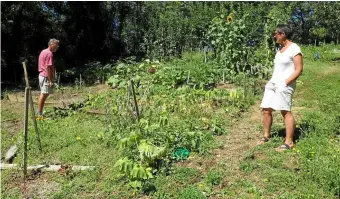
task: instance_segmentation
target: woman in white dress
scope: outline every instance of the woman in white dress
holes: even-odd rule
[[[274,61],[274,71],[272,77],[266,85],[264,95],[261,105],[263,113],[263,118],[264,136],[261,140],[261,144],[269,141],[270,135],[270,131],[273,119],[272,114],[274,110],[280,111],[284,119],[286,128],[286,134],[285,143],[276,149],[280,151],[290,149],[294,146],[293,140],[295,123],[294,118],[291,112],[292,102],[292,97],[296,87],[296,79],[302,74],[303,68],[302,54],[299,46],[291,41],[292,31],[288,25],[282,24],[284,25],[278,25],[273,36],[281,46],[280,50],[276,54]]]

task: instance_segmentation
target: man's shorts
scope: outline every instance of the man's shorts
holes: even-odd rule
[[[294,92],[294,88],[290,86],[286,86],[278,85],[274,83],[270,82],[269,81],[265,87],[264,98],[263,96],[262,102],[260,106],[262,108],[271,108],[274,110],[282,110],[291,111],[292,103],[292,97]]]
[[[48,77],[46,77],[39,75],[39,83],[40,89],[42,94],[52,94],[53,90],[50,86],[49,88],[49,82],[47,78]]]

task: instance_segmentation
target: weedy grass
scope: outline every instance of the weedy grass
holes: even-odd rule
[[[283,126],[276,124],[273,129],[276,133],[273,139],[266,144],[250,150],[239,163],[238,168],[242,174],[240,178],[225,184],[224,180],[229,179],[228,174],[223,165],[216,165],[204,173],[194,168],[173,166],[174,159],[173,152],[180,147],[186,147],[190,152],[208,160],[210,151],[220,146],[213,137],[230,133],[233,119],[238,118],[254,104],[262,87],[257,87],[256,78],[249,78],[242,74],[237,77],[222,76],[213,62],[203,63],[203,55],[186,54],[182,60],[176,60],[164,64],[150,61],[133,65],[120,65],[115,73],[119,76],[112,77],[109,81],[113,88],[99,94],[86,94],[86,87],[76,92],[87,97],[65,109],[54,109],[48,105],[46,114],[51,118],[38,121],[44,153],[39,153],[32,124],[29,129],[29,165],[45,164],[89,165],[97,167],[94,171],[59,173],[30,173],[29,195],[34,198],[124,198],[141,197],[145,195],[156,198],[204,198],[216,195],[227,198],[339,198],[340,170],[339,166],[340,102],[339,83],[340,65],[330,46],[319,48],[320,60],[313,61],[314,47],[303,47],[305,58],[305,70],[299,81],[293,105],[304,108],[297,110],[300,116],[297,122],[299,135],[294,150],[278,153],[272,149],[282,143],[281,135]],[[22,172],[14,170],[2,171],[1,179],[2,183],[1,193],[4,198],[21,198],[23,194],[20,189]],[[23,136],[22,127],[14,128],[7,124],[1,130],[2,142],[1,151],[3,155],[10,145],[22,142]],[[2,120],[22,120],[22,108],[13,106],[1,109]],[[138,123],[131,90],[127,89],[130,78],[135,80],[135,88],[140,116]],[[22,143],[14,163],[22,164]],[[223,81],[236,83],[220,88],[215,86]],[[71,92],[72,88],[67,88],[64,93]],[[156,68],[152,73],[148,72],[150,68]]]

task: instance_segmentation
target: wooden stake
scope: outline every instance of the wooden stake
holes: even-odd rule
[[[25,90],[25,101],[24,124],[24,157],[23,155],[24,163],[23,167],[24,166],[23,170],[24,176],[24,182],[26,181],[27,173],[27,151],[28,133],[28,114],[29,96],[29,88],[26,87]]]
[[[137,121],[139,122],[139,111],[137,102],[136,97],[135,91],[134,88],[134,83],[132,79],[131,80],[131,86],[133,95],[135,108],[137,117]]]
[[[62,165],[37,165],[33,166],[27,166],[27,170],[33,170],[50,171],[57,171],[62,168]],[[71,166],[70,169],[74,171],[88,170],[92,170],[96,167],[92,166]],[[16,164],[7,164],[1,163],[1,170],[8,169],[22,169]]]
[[[25,79],[26,85],[26,87],[29,87],[29,84],[28,75],[25,62],[22,62],[24,70]]]
[[[30,87],[28,88],[29,92],[29,99],[31,111],[31,115],[35,131],[36,135],[36,139],[38,143],[38,145],[40,152],[42,152],[42,148],[41,143],[40,136],[36,120],[35,112],[34,107],[31,91],[31,88]]]
[[[28,75],[25,62],[22,62],[24,70],[25,80],[26,84],[26,88],[28,88],[29,97],[28,95],[30,105],[32,121],[33,121],[35,131],[36,135],[37,142],[38,142],[39,149],[42,153],[42,148],[41,143],[39,131],[37,125],[35,113],[33,100],[31,92],[31,89],[29,83]]]

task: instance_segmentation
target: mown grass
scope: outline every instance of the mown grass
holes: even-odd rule
[[[323,59],[316,61],[310,59],[315,49],[303,48],[303,51],[306,56],[304,60],[304,73],[299,79],[299,83],[294,98],[294,106],[301,107],[294,112],[299,115],[297,123],[297,128],[301,134],[298,139],[293,150],[282,153],[277,152],[272,149],[282,144],[282,137],[279,136],[281,129],[285,127],[275,123],[282,122],[282,118],[277,114],[275,119],[273,130],[276,136],[268,143],[253,149],[247,153],[254,154],[254,158],[245,158],[240,163],[240,168],[245,173],[245,177],[257,187],[261,187],[259,192],[252,194],[247,197],[255,198],[339,198],[340,194],[339,190],[340,184],[340,138],[339,129],[340,91],[338,87],[340,82],[340,63],[331,61],[340,55],[332,54],[333,48],[329,48],[327,52],[324,48],[318,51],[324,53]],[[233,189],[242,189],[243,186],[238,186]]]

